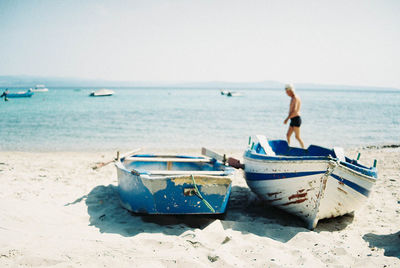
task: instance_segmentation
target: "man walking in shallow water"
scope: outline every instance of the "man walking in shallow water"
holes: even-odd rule
[[[304,148],[304,144],[300,136],[301,117],[300,116],[301,101],[298,95],[295,94],[295,90],[293,86],[294,85],[288,84],[285,87],[286,93],[291,99],[289,110],[289,113],[287,117],[284,121],[284,124],[288,124],[287,123],[290,118],[290,124],[287,133],[287,139],[289,146],[290,144],[290,139],[293,132],[295,133],[295,137],[299,142],[302,148]]]

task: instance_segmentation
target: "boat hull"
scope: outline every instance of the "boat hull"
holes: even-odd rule
[[[114,94],[110,93],[106,94],[102,94],[90,93],[89,97],[90,96],[95,97],[100,97],[111,96]]]
[[[44,85],[40,84],[42,85],[37,85],[33,88],[31,88],[31,91],[34,92],[47,92],[49,91],[48,88],[44,87],[46,86]]]
[[[5,96],[8,98],[26,98],[33,97],[31,96],[35,93],[31,92],[27,92],[25,93],[9,93]]]
[[[191,174],[183,175],[151,176],[145,173],[139,173],[128,169],[120,162],[116,163],[118,178],[118,189],[121,205],[128,210],[136,213],[153,214],[220,214],[225,213],[231,191],[231,178],[227,176],[211,176],[202,174],[190,175]]]
[[[308,160],[300,159],[292,160],[288,158],[276,157],[260,157],[248,151],[244,155],[245,173],[246,181],[251,190],[257,194],[261,199],[265,200],[270,204],[297,216],[303,219],[309,229],[314,229],[320,219],[329,218],[344,215],[353,212],[364,203],[375,180],[369,177],[354,171],[344,166],[338,161],[326,158]]]
[[[97,90],[90,93],[89,96],[96,97],[101,97],[112,96],[114,93],[114,91],[106,89],[99,89],[101,90]]]
[[[332,172],[329,176],[327,181],[327,185],[320,203],[320,207],[318,213],[317,218],[321,219],[330,218],[347,214],[355,211],[361,207],[366,202],[372,187],[375,183],[375,179],[354,171],[343,165],[339,162]]]

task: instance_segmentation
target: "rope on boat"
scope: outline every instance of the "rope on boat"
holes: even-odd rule
[[[322,198],[323,193],[325,189],[328,177],[330,176],[338,165],[339,164],[335,161],[331,160],[332,161],[329,161],[327,169],[323,176],[319,179],[321,180],[320,187],[317,200],[316,199],[315,205],[313,209],[314,213],[312,214],[315,216],[317,215],[320,204],[320,202]],[[310,229],[314,229],[315,228],[318,221],[318,217],[317,219],[316,217],[309,227]]]
[[[198,189],[197,185],[194,179],[194,177],[192,174],[191,176],[195,190],[196,197],[197,195],[202,201],[210,210],[213,213],[215,213],[215,210],[213,208],[206,199],[203,198],[199,190]]]
[[[324,176],[328,177],[332,174],[334,170],[338,165],[338,163],[336,162],[330,161],[329,165],[328,166],[327,170],[324,175]]]

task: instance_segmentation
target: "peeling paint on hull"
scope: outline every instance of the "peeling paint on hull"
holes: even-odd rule
[[[162,175],[152,176],[147,173],[131,172],[132,164],[131,162],[128,168],[121,162],[116,163],[118,178],[118,190],[121,203],[123,207],[135,213],[158,214],[218,214],[225,213],[231,190],[231,180],[230,176],[233,175],[233,169],[223,176],[194,175],[195,185],[191,175]],[[202,198],[213,208],[213,212],[202,199]],[[171,167],[171,163],[167,165]],[[197,193],[197,189],[200,195]]]
[[[249,188],[261,198],[269,203],[301,218],[305,221],[309,229],[314,229],[320,219],[341,216],[352,212],[359,208],[366,200],[371,188],[377,179],[359,173],[348,168],[340,163],[328,158],[310,161],[298,159],[293,161],[291,160],[274,159],[272,156],[267,159],[252,158],[250,153],[246,152],[244,157],[245,175]]]

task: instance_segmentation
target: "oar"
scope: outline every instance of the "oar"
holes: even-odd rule
[[[201,154],[217,160],[223,162],[225,165],[226,161],[226,155],[221,155],[209,149],[203,147],[201,151]]]
[[[225,154],[223,155],[221,155],[209,149],[203,147],[201,153],[204,155],[222,162],[224,164],[226,164],[227,162],[228,165],[233,167],[239,169],[239,168],[244,169],[244,164],[241,164],[239,160],[232,157],[230,157],[227,159]]]
[[[121,156],[118,154],[120,154],[118,150],[117,153],[117,157],[109,161],[105,162],[96,163],[96,165],[91,168],[94,170],[99,169],[113,162],[117,161],[121,158],[123,158],[129,155],[139,152],[141,149],[142,148],[138,148]]]

